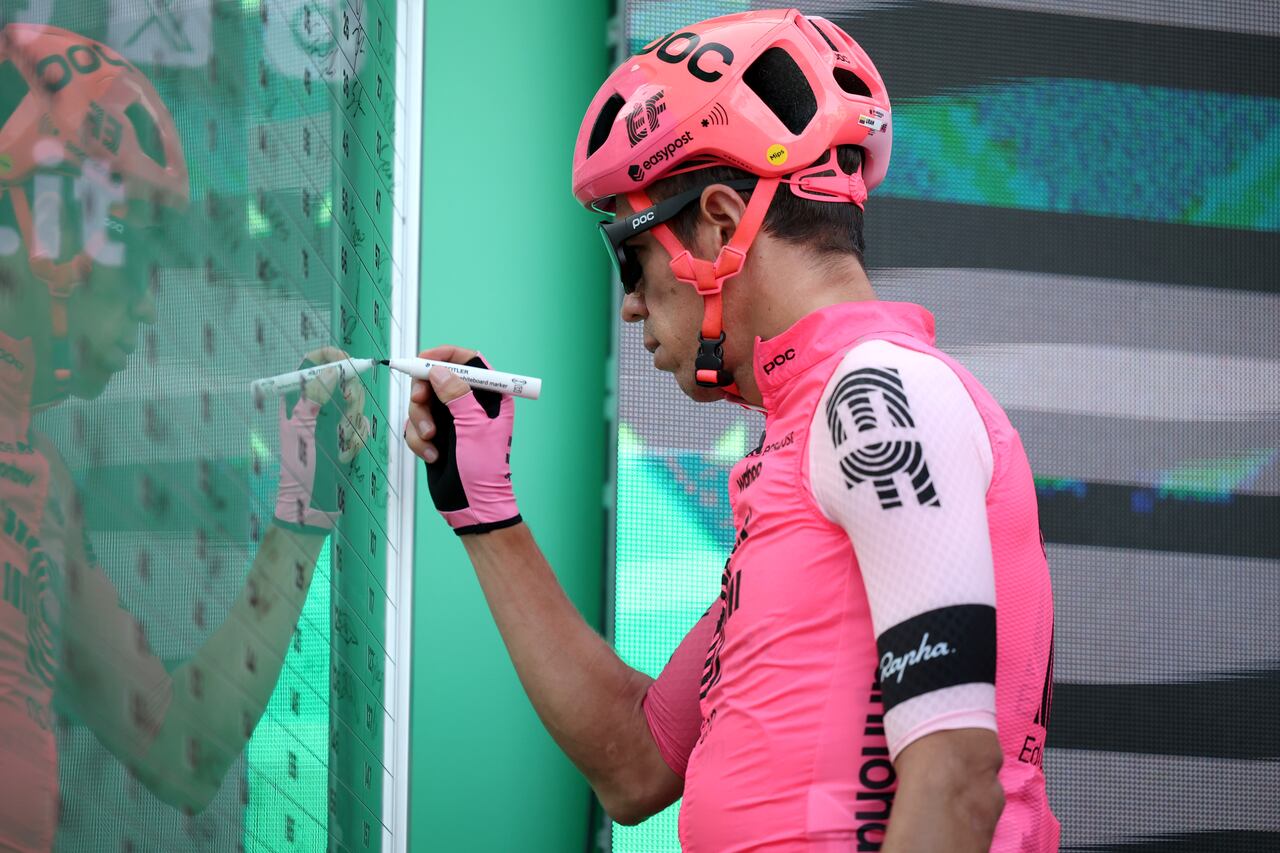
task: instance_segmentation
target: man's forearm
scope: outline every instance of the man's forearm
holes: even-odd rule
[[[245,745],[273,693],[326,537],[319,534],[296,533],[273,525],[267,529],[243,589],[223,622],[189,660],[173,672],[173,694],[161,729],[147,762],[151,773],[168,778],[184,764],[176,759],[195,748],[196,756],[185,755],[187,765],[194,762],[199,779],[216,792],[227,767]]]
[[[547,730],[596,790],[606,806],[635,796],[641,780],[661,762],[639,705],[652,679],[624,664],[605,640],[586,623],[565,594],[526,525],[462,537],[491,611],[526,692]]]
[[[909,745],[895,761],[899,782],[883,847],[884,853],[984,853],[989,850],[1004,801],[1003,792],[998,778],[1001,756],[995,734],[985,730],[968,729],[939,732],[925,737]]]

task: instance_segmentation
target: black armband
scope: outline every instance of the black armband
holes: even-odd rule
[[[988,605],[968,604],[945,607],[919,614],[888,629],[876,639],[880,657],[878,670],[885,711],[913,697],[951,686],[970,683],[995,683],[996,659],[996,627],[995,608]]]

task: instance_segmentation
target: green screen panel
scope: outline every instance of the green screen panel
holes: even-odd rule
[[[731,547],[733,534],[724,484],[729,466],[750,449],[746,437],[758,434],[759,424],[754,416],[726,411],[716,413],[726,418],[713,426],[718,433],[705,432],[705,453],[661,443],[664,424],[671,439],[684,432],[680,425],[706,415],[694,404],[677,396],[679,392],[664,378],[652,378],[647,401],[658,404],[644,422],[652,436],[646,440],[625,415],[619,426],[617,469],[616,573],[614,583],[614,646],[624,662],[656,678],[683,637],[720,593],[720,572]],[[636,826],[613,825],[612,850],[640,853],[679,853],[677,833],[679,802]],[[619,345],[641,345],[635,329],[627,329]]]
[[[59,679],[50,717],[59,760],[43,762],[57,800],[56,849],[380,850],[394,845],[390,798],[396,785],[388,744],[396,724],[387,680],[402,615],[387,577],[409,532],[400,528],[398,475],[389,465],[397,384],[379,370],[355,379],[364,407],[331,417],[369,436],[352,461],[341,460],[336,430],[310,447],[318,471],[332,472],[333,531],[326,538],[277,530],[272,523],[281,463],[277,398],[250,394],[250,381],[297,368],[308,351],[335,346],[355,356],[386,357],[405,320],[395,315],[404,273],[397,252],[398,178],[407,169],[396,127],[408,107],[396,94],[405,54],[395,3],[378,0],[197,0],[175,3],[52,1],[0,4],[0,23],[47,23],[100,42],[147,78],[172,116],[189,174],[189,203],[158,207],[145,238],[128,244],[127,278],[155,305],[117,329],[109,300],[89,320],[72,320],[72,350],[104,328],[127,346],[104,388],[41,407],[31,423],[40,457],[64,458],[70,482],[52,486],[47,507],[21,508],[23,520],[39,526],[61,573],[77,565],[79,519],[92,564],[105,580],[103,602],[119,601],[120,625],[173,684],[161,732],[182,730],[173,747],[129,773],[112,738],[139,722],[86,707],[86,699],[117,700],[82,686],[65,662],[84,640],[56,617],[47,618]],[[27,247],[9,203],[20,180],[5,184],[0,207],[0,265],[24,286],[43,286],[27,266]],[[94,624],[100,682],[125,686],[138,662]],[[9,338],[46,335],[47,318],[23,303],[0,326]],[[187,808],[172,792],[200,774],[212,774],[212,799]],[[70,200],[85,181],[76,162],[59,168]],[[84,212],[68,208],[62,218],[67,253],[78,249],[72,222]],[[0,832],[23,831],[22,820],[0,811]],[[58,615],[77,619],[81,605],[63,597]],[[225,767],[206,760],[220,748],[231,756]]]
[[[591,626],[601,622],[605,520],[601,487],[607,466],[604,412],[610,293],[599,285],[607,269],[592,216],[569,193],[572,147],[585,106],[606,70],[608,3],[565,0],[540,3],[500,0],[482,8],[447,1],[426,3],[421,242],[422,272],[420,343],[424,347],[447,343],[480,349],[495,368],[543,378],[541,398],[515,401],[516,425],[510,463],[520,510],[572,602]],[[542,726],[516,675],[461,543],[433,509],[423,466],[418,466],[414,592],[411,850],[550,853],[584,850],[590,839],[591,789]]]

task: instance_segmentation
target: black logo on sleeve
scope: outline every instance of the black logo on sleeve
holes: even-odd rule
[[[660,91],[648,98],[642,103],[637,103],[628,115],[626,121],[628,138],[633,148],[646,138],[650,132],[657,131],[659,124],[659,116],[666,108],[666,104],[662,102],[665,96],[665,91]]]
[[[903,439],[870,443],[854,449],[840,460],[840,466],[849,490],[868,480],[874,484],[882,509],[899,508],[903,503],[895,477],[904,474],[908,477],[917,503],[923,506],[940,507],[940,500],[931,478],[920,441]],[[872,402],[873,393],[883,400],[892,428],[913,429],[915,424],[899,372],[893,368],[862,368],[843,376],[827,403],[826,416],[834,447],[840,448],[848,437],[841,410],[847,410],[856,433],[870,432],[882,426]]]
[[[859,804],[854,818],[858,822],[856,851],[877,851],[881,849],[896,790],[896,772],[889,755],[884,726],[884,710],[881,684],[877,681],[872,685],[863,734],[862,760],[858,776],[860,788],[855,796]]]
[[[1039,732],[1033,731],[1025,735],[1023,745],[1019,751],[1018,760],[1035,766],[1043,770],[1043,746],[1047,733],[1052,702],[1054,658],[1054,646],[1053,631],[1051,630],[1049,649],[1040,703],[1032,721],[1034,726],[1043,731]]]
[[[968,604],[940,608],[910,618],[888,629],[876,639],[880,658],[879,675],[886,711],[913,697],[951,686],[969,683],[995,683],[996,651],[996,626],[995,609],[988,605]]]

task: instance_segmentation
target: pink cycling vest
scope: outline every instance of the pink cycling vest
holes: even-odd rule
[[[864,578],[847,529],[829,520],[815,499],[807,463],[810,441],[831,440],[817,433],[815,411],[843,358],[856,345],[877,340],[942,361],[959,379],[981,418],[990,446],[990,482],[985,498],[995,599],[994,724],[989,709],[962,708],[949,718],[945,702],[910,735],[973,725],[996,728],[1005,757],[1000,777],[1007,801],[991,848],[996,851],[1054,851],[1058,845],[1058,825],[1046,801],[1043,756],[1051,689],[1052,599],[1031,472],[1019,437],[996,402],[964,368],[934,348],[933,317],[917,305],[873,301],[835,305],[809,314],[777,338],[756,342],[756,376],[767,412],[761,447],[735,465],[729,479],[737,542],[724,571],[721,596],[685,644],[712,635],[697,680],[664,672],[646,700],[646,713],[668,764],[686,776],[680,819],[680,841],[687,852],[880,850],[896,786],[880,681],[881,658]],[[700,730],[688,755],[692,733],[663,729],[666,714],[694,690],[699,692]],[[927,633],[921,649],[902,653],[894,664],[897,674],[946,646],[930,646]],[[687,672],[691,653],[681,646],[668,669]],[[906,586],[892,593],[910,598],[916,591]]]
[[[55,501],[57,489],[51,488],[49,460],[37,445],[30,425],[33,354],[29,339],[18,342],[0,334],[0,562],[3,572],[0,606],[0,788],[0,850],[45,851],[52,849],[57,813],[57,762],[52,701],[58,658],[56,639],[59,608],[55,585],[61,582],[69,507]]]

